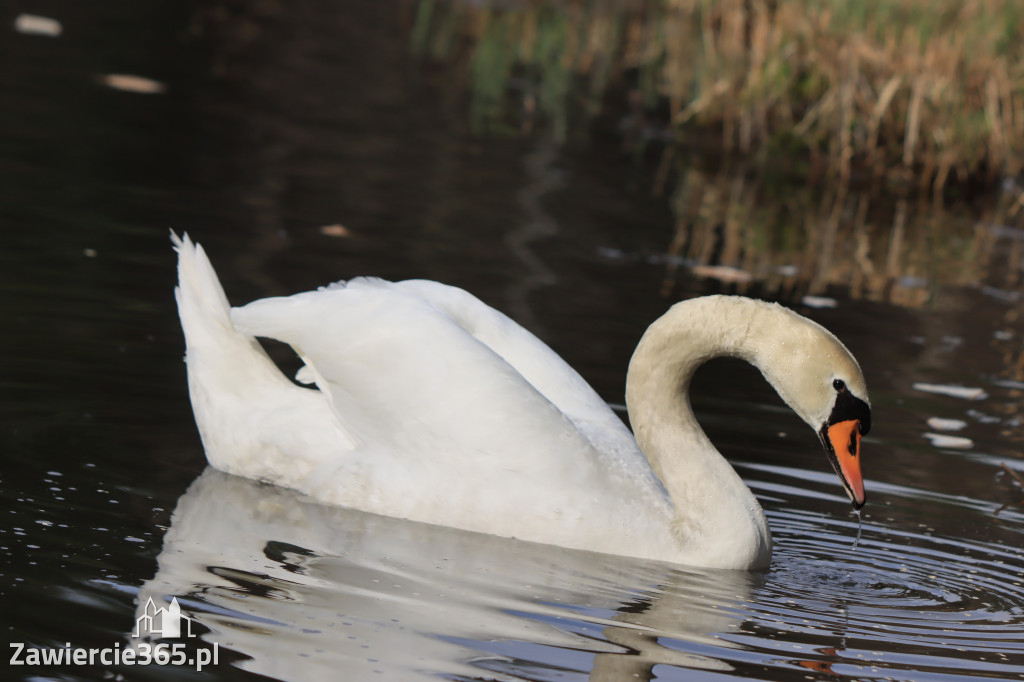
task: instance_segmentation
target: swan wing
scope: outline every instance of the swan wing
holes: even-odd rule
[[[466,519],[448,519],[442,509],[416,509],[419,500],[436,508],[438,499],[448,499],[447,507],[493,516],[522,514],[523,508],[559,507],[552,513],[586,513],[578,498],[599,491],[614,494],[627,486],[651,488],[651,473],[628,430],[586,382],[550,349],[523,328],[460,289],[422,280],[393,284],[382,280],[361,278],[313,292],[257,301],[232,311],[232,324],[242,333],[276,339],[292,346],[306,364],[301,377],[317,384],[345,433],[357,443],[352,451],[325,464],[322,481],[347,481],[338,490],[306,490],[318,497],[373,511],[466,527]],[[423,490],[437,491],[426,500]],[[500,504],[509,509],[487,509]]]
[[[427,280],[410,280],[396,283],[395,287],[425,300],[456,322],[465,332],[497,354],[564,415],[597,450],[625,456],[635,454],[640,455],[631,432],[586,381],[552,349],[510,318],[462,289]]]

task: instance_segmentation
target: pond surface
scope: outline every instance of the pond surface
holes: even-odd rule
[[[409,58],[411,6],[362,1],[288,8],[107,3],[103,7],[53,6],[59,37],[4,30],[0,148],[2,343],[0,582],[2,624],[10,642],[36,647],[123,647],[150,596],[162,605],[176,596],[203,646],[218,645],[219,662],[195,673],[186,667],[90,665],[10,668],[4,679],[702,679],[1024,679],[1024,518],[1020,292],[1013,285],[1022,232],[1012,225],[979,226],[999,264],[998,281],[969,286],[929,284],[922,308],[854,298],[834,287],[825,301],[791,296],[784,301],[835,331],[865,367],[874,410],[873,430],[863,445],[868,504],[859,522],[812,434],[750,367],[723,360],[701,369],[692,392],[702,424],[766,507],[776,546],[772,567],[765,573],[716,572],[520,543],[323,506],[294,493],[208,470],[188,404],[168,229],[187,230],[208,249],[233,302],[289,293],[360,274],[432,278],[463,286],[522,322],[560,352],[613,406],[621,403],[627,359],[645,327],[679,297],[738,289],[714,271],[679,271],[663,296],[675,226],[668,201],[651,197],[651,168],[634,162],[613,137],[558,143],[542,134],[479,137],[469,129],[465,101],[447,71]],[[744,291],[772,295],[755,281]]]

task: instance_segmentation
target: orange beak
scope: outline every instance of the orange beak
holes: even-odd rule
[[[853,419],[838,422],[823,429],[822,439],[833,465],[856,509],[860,509],[865,503],[866,499],[860,464],[861,420]]]

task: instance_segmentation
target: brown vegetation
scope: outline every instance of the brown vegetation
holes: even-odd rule
[[[610,86],[629,73],[648,110],[667,102],[672,130],[683,136],[695,130],[717,132],[723,149],[744,154],[808,153],[825,159],[831,173],[845,181],[860,174],[918,183],[939,193],[952,176],[990,180],[1019,173],[1024,157],[1024,42],[1018,39],[1024,7],[1016,0],[864,0],[821,2],[814,0],[645,0],[445,5],[443,13],[433,0],[422,0],[417,18],[416,47],[437,57],[470,43],[474,114],[478,122],[496,118],[513,80],[518,79],[527,126],[536,115],[546,116],[559,134],[565,134],[566,111],[580,99],[593,112]]]

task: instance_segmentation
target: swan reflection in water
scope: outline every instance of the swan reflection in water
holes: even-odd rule
[[[570,550],[389,518],[320,503],[293,491],[207,469],[180,499],[165,537],[156,575],[140,588],[137,616],[151,596],[158,605],[177,597],[208,643],[219,643],[222,661],[233,657],[242,669],[284,680],[365,679],[377,671],[403,679],[439,676],[498,677],[522,675],[522,667],[588,671],[594,680],[650,679],[653,666],[661,664],[727,672],[733,666],[708,654],[734,645],[715,635],[737,630],[742,619],[741,608],[760,576],[738,571],[689,570],[656,562]],[[660,642],[670,638],[672,649]]]

